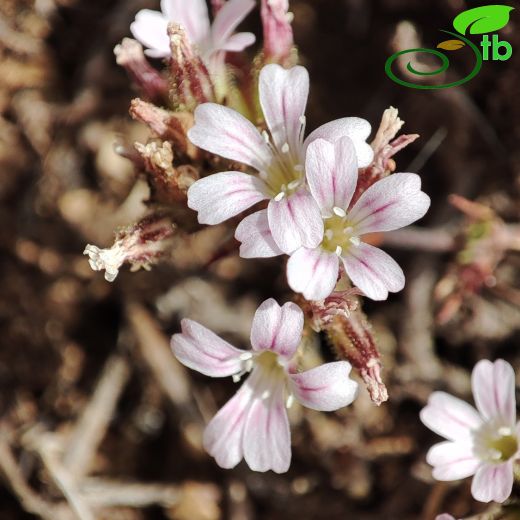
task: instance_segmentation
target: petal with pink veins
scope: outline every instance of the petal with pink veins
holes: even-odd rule
[[[198,212],[198,221],[202,224],[216,225],[242,212],[262,200],[268,198],[264,190],[264,182],[251,175],[240,172],[222,172],[202,178],[191,185],[188,191],[188,206]]]
[[[358,177],[358,170],[356,154],[352,140],[348,137],[342,137],[333,144],[323,139],[317,139],[308,145],[306,156],[306,175],[310,190],[324,216],[332,216],[334,206],[346,211],[356,188]]]
[[[370,134],[371,128],[369,122],[361,118],[355,117],[347,117],[332,121],[321,126],[314,130],[306,139],[304,143],[305,150],[310,143],[317,139],[321,138],[333,143],[342,137],[350,137],[353,142],[356,152],[357,160],[359,168],[367,167],[373,160],[374,152],[366,140]]]
[[[513,461],[510,460],[502,464],[487,464],[478,469],[472,481],[471,492],[475,500],[486,502],[494,501],[500,503],[504,502],[511,495],[514,477],[513,466]]]
[[[247,417],[243,435],[243,442],[244,458],[246,462],[253,471],[265,472],[271,470],[277,473],[284,473],[289,469],[291,458],[291,446],[289,422],[285,405],[284,386],[284,381],[282,380],[268,390],[268,395],[261,399],[257,388],[256,394],[258,397],[252,401]]]
[[[210,26],[207,6],[205,0],[161,0],[161,9],[168,21],[177,23],[183,26],[191,43],[199,43],[209,35]]]
[[[277,256],[283,254],[276,244],[272,236],[268,221],[267,210],[261,210],[244,218],[237,227],[235,234],[235,238],[241,243],[240,248],[240,256],[243,258],[264,258]]]
[[[323,238],[323,222],[319,208],[312,196],[305,188],[301,189],[289,196],[285,196],[280,200],[270,200],[268,207],[268,214],[269,224],[274,240],[282,251],[289,254],[302,246],[310,248],[315,248],[320,244]]]
[[[301,293],[308,300],[322,300],[331,294],[336,284],[338,278],[339,262],[338,256],[334,253],[330,253],[318,248],[314,249],[300,248],[293,253],[290,257],[287,264],[287,278],[289,286],[296,292]]]
[[[279,150],[287,143],[291,152],[298,155],[300,150],[302,119],[305,113],[309,89],[309,76],[307,70],[301,66],[296,66],[290,69],[285,69],[277,64],[268,64],[261,69],[259,80],[259,92],[260,102],[266,123],[273,138],[274,143]],[[297,160],[297,155],[293,158]]]
[[[271,163],[272,154],[260,133],[252,123],[236,111],[224,106],[213,103],[203,103],[197,107],[194,113],[195,124],[188,132],[188,137],[192,143],[202,149],[223,157],[246,164],[260,171],[265,171]]]
[[[255,313],[251,330],[251,342],[253,349],[257,351],[270,350],[287,359],[292,358],[301,340],[304,321],[304,316],[302,310],[295,304],[289,301],[280,307],[274,299],[270,298],[262,303]]]
[[[376,300],[385,300],[388,296],[388,292],[397,292],[403,289],[405,282],[404,274],[401,268],[390,256],[380,249],[365,243],[361,242],[358,246],[353,245],[343,254],[342,258],[345,270],[354,285],[358,287],[369,298]]]
[[[223,49],[237,27],[255,6],[255,0],[229,0],[220,8],[215,18],[211,29],[212,33],[213,44],[215,49]],[[254,34],[253,41],[254,43]]]
[[[309,408],[320,411],[334,411],[351,404],[357,396],[358,390],[358,384],[349,377],[352,368],[349,362],[343,361],[339,361],[324,364],[320,366],[302,373],[290,375],[291,389],[295,397],[300,403]]]
[[[430,198],[421,189],[421,180],[418,175],[411,173],[396,173],[378,181],[368,188],[361,196],[349,212],[348,217],[358,234],[362,235],[366,233],[390,231],[404,227],[421,218],[427,211],[430,205]]]
[[[514,425],[516,421],[515,376],[512,366],[504,360],[498,359],[494,363],[488,360],[481,360],[475,366],[472,373],[472,388],[475,401],[477,408],[485,420],[500,419],[507,425]]]
[[[254,34],[249,32],[241,32],[231,36],[220,46],[218,50],[224,51],[235,52],[239,52],[243,50],[251,45],[255,42],[256,38]]]
[[[210,455],[214,457],[218,465],[223,468],[227,469],[235,467],[242,459],[244,455],[243,446],[243,433],[248,413],[254,393],[253,387],[256,377],[254,371],[236,393],[219,411],[208,424],[204,432],[203,439],[203,444],[204,448]]]
[[[454,442],[448,441],[436,444],[428,451],[426,459],[428,463],[433,466],[433,476],[436,480],[445,481],[459,480],[475,474],[481,462],[475,457],[473,453],[471,440],[467,438],[467,442]]]
[[[143,9],[137,13],[135,19],[130,26],[130,31],[135,38],[146,47],[145,54],[154,58],[162,58],[170,55],[170,45],[167,30],[168,20],[159,12],[147,9]]]
[[[190,368],[210,377],[228,377],[241,371],[243,363],[240,358],[245,352],[229,344],[207,328],[194,321],[184,318],[181,323],[182,333],[174,334],[171,340],[171,346],[174,354],[181,363]]]
[[[464,401],[444,392],[434,392],[429,398],[427,406],[422,409],[420,413],[420,419],[429,429],[449,440],[456,441],[466,440],[471,436],[471,431],[479,428],[482,424],[482,420],[476,409]]]

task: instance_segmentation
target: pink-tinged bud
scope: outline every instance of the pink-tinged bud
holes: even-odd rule
[[[211,4],[213,16],[214,18],[216,15],[224,5],[226,1],[222,0],[211,0]]]
[[[381,122],[375,137],[371,145],[374,151],[374,157],[372,163],[367,167],[360,170],[358,183],[352,203],[355,203],[361,194],[373,184],[383,178],[395,171],[396,165],[392,157],[401,150],[419,138],[419,134],[405,134],[395,138],[395,137],[405,122],[398,117],[398,111],[395,107],[390,107],[384,111]]]
[[[124,38],[114,49],[117,64],[125,68],[132,79],[136,84],[143,95],[152,101],[161,102],[167,99],[168,91],[168,84],[165,78],[155,69],[150,65],[145,56],[141,44],[135,40],[128,38]]]
[[[366,317],[359,307],[350,312],[349,316],[337,316],[326,330],[329,339],[334,349],[339,357],[348,360],[364,381],[371,399],[378,406],[388,399],[388,393],[385,385],[382,380],[381,375],[382,368],[379,353],[372,332],[372,328]]]
[[[288,66],[291,64],[290,61],[294,46],[293,33],[291,25],[293,15],[289,11],[289,4],[288,0],[262,0],[261,7],[261,16],[263,28],[264,45],[263,49],[264,53],[264,59],[266,63],[277,63]]]
[[[215,101],[215,93],[213,84],[208,70],[201,57],[192,45],[187,36],[185,31],[182,26],[178,24],[170,23],[168,26],[168,33],[170,40],[171,55],[169,63],[170,67],[172,86],[170,93],[174,103],[179,109],[193,111],[200,103]]]
[[[184,154],[194,159],[198,156],[198,152],[196,148],[187,138],[187,133],[193,124],[193,115],[188,112],[171,112],[137,98],[132,100],[130,108],[130,115],[135,119],[140,121],[145,124],[162,140],[169,141],[173,144],[177,154]]]
[[[146,216],[136,223],[117,232],[114,244],[111,248],[102,249],[88,243],[83,253],[88,255],[90,267],[95,271],[105,270],[105,279],[110,282],[114,281],[123,263],[130,263],[132,272],[142,268],[149,270],[151,265],[157,262],[171,246],[175,231],[175,227],[170,218],[164,214],[157,213]]]
[[[188,188],[199,178],[198,172],[192,165],[183,165],[176,167],[173,166],[173,162],[174,156],[171,144],[167,141],[161,143],[153,141],[145,145],[140,143],[135,143],[135,147],[142,159],[144,164],[144,169],[148,175],[148,178],[152,193],[151,199],[160,203],[169,204],[186,201]]]

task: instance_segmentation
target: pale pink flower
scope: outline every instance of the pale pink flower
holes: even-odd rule
[[[443,513],[441,514],[436,516],[435,520],[456,520],[456,518],[451,515],[447,513]]]
[[[304,321],[303,311],[293,303],[287,303],[280,307],[273,298],[263,302],[255,313],[251,333],[251,352],[237,349],[198,323],[186,319],[182,320],[182,333],[172,337],[172,349],[178,360],[186,366],[211,377],[221,377],[232,376],[235,381],[251,370],[251,374],[237,392],[209,423],[204,433],[203,443],[205,448],[222,468],[231,468],[237,465],[243,458],[252,470],[259,471],[273,470],[279,474],[288,470],[291,458],[290,430],[286,408],[295,399],[307,407],[322,411],[332,411],[350,404],[357,395],[357,383],[348,377],[352,366],[346,361],[328,363],[302,373],[297,373],[295,355],[301,339]]]
[[[146,55],[157,58],[162,58],[170,55],[170,40],[167,33],[167,24],[172,22],[182,25],[191,43],[197,45],[200,54],[205,61],[209,63],[214,54],[224,52],[238,52],[254,43],[256,37],[251,33],[244,32],[234,34],[235,29],[255,6],[255,0],[230,0],[224,4],[215,17],[211,25],[205,0],[161,0],[161,12],[145,9],[139,11],[130,27],[133,36],[147,48]]]
[[[198,212],[199,223],[218,224],[240,213],[262,200],[269,200],[267,210],[246,218],[251,222],[256,219],[267,225],[272,233],[272,238],[264,242],[262,256],[291,252],[303,245],[310,248],[316,247],[323,239],[323,225],[319,209],[305,185],[305,154],[308,146],[319,137],[333,142],[342,136],[348,136],[352,139],[360,165],[368,165],[373,157],[373,151],[365,141],[371,129],[367,121],[356,117],[337,119],[314,130],[304,141],[305,115],[309,86],[308,72],[304,67],[298,66],[287,70],[276,64],[269,64],[261,70],[259,80],[259,99],[270,135],[266,132],[260,133],[250,121],[232,109],[212,103],[201,104],[195,111],[195,125],[188,133],[189,139],[200,148],[229,159],[249,165],[258,172],[258,176],[236,171],[222,172],[203,178],[192,185],[188,193],[188,206]]]
[[[351,282],[372,300],[385,300],[390,292],[397,292],[403,288],[405,280],[402,270],[392,258],[380,249],[363,242],[363,234],[388,231],[408,225],[423,216],[429,207],[430,199],[421,189],[421,181],[418,175],[410,173],[397,173],[378,181],[368,188],[350,208],[358,180],[357,150],[349,137],[342,137],[333,144],[323,139],[315,139],[308,147],[306,158],[306,175],[309,188],[320,210],[324,226],[323,240],[314,247],[302,247],[293,252],[287,264],[287,275],[289,286],[309,300],[322,300],[332,293],[337,281],[341,262]],[[267,256],[267,250],[271,240],[264,216],[249,217],[243,220],[236,230],[236,238],[242,242],[240,254],[245,257]]]
[[[421,420],[427,427],[448,440],[432,446],[427,455],[427,462],[433,466],[433,477],[438,480],[445,481],[457,480],[474,475],[471,488],[472,495],[477,500],[483,502],[503,502],[511,495],[514,473],[514,462],[519,456],[519,429],[520,423],[516,423],[515,377],[513,369],[509,363],[499,359],[493,363],[487,360],[480,360],[474,368],[472,375],[472,390],[477,409],[463,401],[444,392],[434,392],[430,397],[427,405],[420,413]]]

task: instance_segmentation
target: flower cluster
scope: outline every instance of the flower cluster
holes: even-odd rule
[[[373,161],[373,150],[366,142],[371,130],[369,122],[355,117],[347,117],[330,122],[316,129],[305,139],[305,111],[309,88],[309,78],[306,69],[298,65],[288,70],[272,63],[261,70],[259,81],[259,98],[268,131],[261,132],[243,116],[229,108],[210,103],[201,104],[195,111],[195,124],[188,134],[191,141],[200,148],[256,169],[256,175],[233,170],[208,176],[194,183],[188,191],[188,206],[198,212],[199,223],[217,224],[237,215],[261,201],[269,200],[267,207],[249,215],[238,224],[235,236],[241,243],[240,254],[244,258],[267,257],[288,254],[287,276],[290,287],[309,300],[323,300],[332,293],[337,281],[341,264],[350,279],[366,296],[375,300],[387,299],[388,292],[397,292],[404,287],[404,274],[394,260],[381,250],[367,243],[363,237],[369,233],[390,231],[410,224],[423,216],[429,207],[430,199],[422,190],[419,176],[412,173],[397,173],[375,182],[355,200],[359,169],[366,167]]]

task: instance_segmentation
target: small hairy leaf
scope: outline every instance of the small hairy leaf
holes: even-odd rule
[[[449,40],[448,40],[441,42],[436,47],[445,50],[452,51],[457,50],[465,46],[465,43],[460,40],[455,39]]]
[[[509,21],[510,11],[515,8],[505,5],[487,5],[467,10],[459,14],[453,21],[453,27],[460,33],[465,35],[469,28],[469,34],[483,34],[497,31],[507,25]]]

